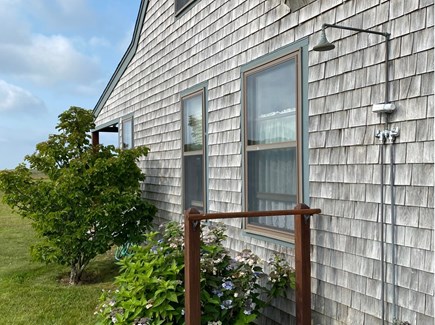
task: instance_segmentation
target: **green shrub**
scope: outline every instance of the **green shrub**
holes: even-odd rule
[[[153,232],[146,235],[146,245],[132,247],[132,254],[120,261],[121,271],[115,282],[117,289],[113,291],[105,291],[100,298],[100,303],[97,308],[98,324],[184,324],[184,242],[182,226],[173,221],[162,227],[162,233]],[[225,319],[227,324],[250,324],[257,318],[262,308],[268,305],[273,297],[283,296],[289,287],[294,288],[295,273],[281,255],[276,255],[269,262],[271,269],[269,276],[264,273],[260,259],[249,250],[244,250],[233,259],[221,243],[226,238],[225,227],[221,224],[214,224],[202,228],[201,245],[201,288],[202,324],[215,325],[222,324],[220,320]]]
[[[32,247],[32,255],[39,261],[70,266],[70,284],[77,284],[81,279],[84,269],[94,257],[107,251],[114,245],[121,245],[127,242],[141,242],[143,235],[149,228],[156,211],[155,207],[143,199],[140,184],[145,178],[137,164],[138,159],[148,153],[148,147],[139,147],[128,150],[120,150],[110,146],[92,146],[90,132],[94,127],[92,111],[76,107],[72,107],[60,115],[57,127],[59,134],[51,134],[47,141],[37,144],[35,153],[25,158],[30,168],[22,163],[13,170],[0,171],[0,190],[4,192],[3,200],[23,217],[30,219],[40,241]],[[43,173],[45,178],[33,178],[33,169]]]

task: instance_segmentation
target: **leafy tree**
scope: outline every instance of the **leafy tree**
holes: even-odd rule
[[[106,252],[114,244],[121,245],[127,242],[139,242],[144,232],[148,230],[156,210],[154,206],[141,198],[140,182],[145,179],[136,163],[138,158],[148,153],[148,148],[142,147],[126,150],[119,150],[112,146],[92,146],[90,139],[90,131],[94,126],[92,112],[78,107],[72,107],[59,116],[59,122],[56,128],[60,134],[50,135],[47,141],[37,144],[35,153],[25,157],[29,167],[22,163],[13,170],[0,172],[0,189],[4,191],[4,201],[24,217],[31,219],[33,225],[41,240],[38,244],[31,248],[32,255],[38,260],[57,263],[70,266],[70,284],[77,284],[80,280],[84,269],[96,255]],[[31,169],[43,172],[47,176],[39,179],[32,177]]]

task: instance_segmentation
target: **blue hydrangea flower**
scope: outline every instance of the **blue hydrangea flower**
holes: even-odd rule
[[[222,291],[217,289],[213,289],[212,292],[214,294],[218,296],[218,297],[222,297],[223,296],[223,292]]]
[[[227,300],[223,301],[221,305],[220,304],[221,309],[229,309],[233,308],[232,302],[234,301],[231,300]]]
[[[228,280],[226,282],[225,280],[222,284],[222,288],[226,290],[230,290],[234,289],[234,285],[232,281]]]

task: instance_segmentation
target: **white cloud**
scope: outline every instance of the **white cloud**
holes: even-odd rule
[[[33,114],[39,114],[46,111],[45,103],[40,99],[24,89],[8,83],[3,80],[0,80],[0,98],[3,98],[0,102],[0,113],[21,113],[23,112]]]
[[[86,30],[90,25],[85,24],[85,20],[92,20],[92,9],[88,0],[53,0],[49,1],[41,0],[0,0],[0,20],[2,24],[0,31],[0,73],[6,78],[13,78],[23,81],[30,81],[36,85],[44,87],[48,86],[72,90],[78,84],[85,84],[94,82],[102,77],[102,69],[100,60],[94,50],[88,51],[89,45],[93,48],[111,45],[103,37],[70,35],[69,33],[61,34],[70,24],[74,31],[79,27]],[[46,28],[51,25],[57,25],[57,28]],[[52,34],[54,29],[57,34]]]
[[[0,72],[16,77],[22,77],[31,79],[34,83],[40,86],[46,86],[55,85],[61,82],[71,83],[72,82],[77,82],[81,83],[100,78],[101,71],[98,60],[80,53],[74,46],[71,40],[61,35],[47,36],[38,34],[33,35],[29,43],[15,44],[0,43]]]

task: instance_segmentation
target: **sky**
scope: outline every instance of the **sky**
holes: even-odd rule
[[[55,127],[58,121],[58,115],[72,106],[93,109],[131,41],[141,0],[0,0],[0,169],[12,169],[24,160],[25,155],[34,153],[36,144],[48,139],[49,134],[56,133]]]

